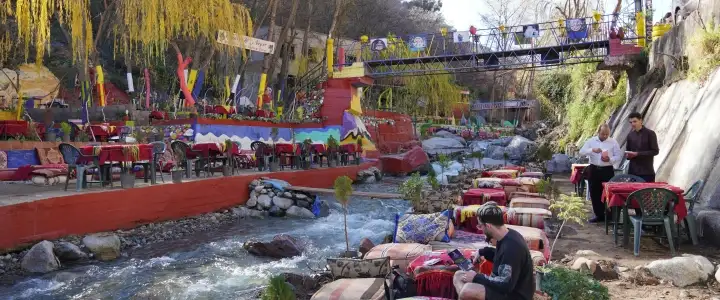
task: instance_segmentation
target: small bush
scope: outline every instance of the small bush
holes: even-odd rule
[[[287,284],[285,279],[283,275],[279,275],[270,278],[269,285],[265,289],[262,294],[262,300],[295,300],[296,297],[291,287]]]
[[[580,272],[571,270],[563,267],[557,267],[546,270],[545,276],[542,281],[541,286],[542,291],[550,295],[553,300],[610,300],[608,288],[604,286],[599,282],[588,275]]]
[[[690,69],[689,72],[689,77],[694,80],[702,81],[706,80],[710,73],[720,65],[720,28],[711,23],[703,30],[698,30],[691,39],[691,47],[689,47],[689,57],[688,55]]]

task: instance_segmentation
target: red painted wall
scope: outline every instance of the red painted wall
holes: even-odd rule
[[[378,124],[378,126],[366,126],[371,135],[376,146],[381,153],[398,153],[402,149],[410,149],[414,145],[419,145],[419,142],[415,136],[411,117],[407,115],[393,112],[368,110],[364,112],[364,115],[379,118],[391,119],[395,121],[395,125],[383,124]]]
[[[350,79],[329,79],[325,82],[324,87],[325,91],[323,104],[321,107],[321,115],[328,118],[324,121],[324,125],[342,125],[342,118],[345,111],[350,108],[350,104],[352,97],[352,85]]]
[[[244,204],[249,196],[248,186],[252,180],[265,176],[287,181],[294,185],[321,188],[328,188],[332,186],[336,177],[346,175],[354,179],[358,171],[372,167],[375,163],[364,163],[358,166],[317,169],[305,171],[290,171],[247,175],[200,180],[178,184],[165,184],[139,188],[80,194],[0,207],[0,249],[6,249],[45,239],[53,239],[72,234],[79,235],[89,233],[131,228],[148,223],[181,218],[202,214]]]

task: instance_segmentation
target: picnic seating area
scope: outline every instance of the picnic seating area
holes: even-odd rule
[[[551,218],[550,202],[544,195],[537,193],[538,185],[545,176],[540,172],[529,172],[523,167],[508,167],[495,170],[471,170],[461,173],[454,183],[450,183],[443,192],[447,197],[426,196],[423,201],[441,203],[422,205],[435,211],[405,213],[396,217],[396,229],[393,241],[372,247],[359,258],[328,258],[328,266],[335,281],[324,286],[311,299],[336,299],[335,296],[368,295],[368,299],[385,299],[384,285],[392,290],[392,275],[400,274],[414,283],[414,294],[421,299],[457,299],[458,295],[453,284],[453,275],[460,269],[447,254],[457,248],[468,260],[479,249],[490,246],[483,232],[478,228],[476,214],[480,205],[488,201],[494,201],[503,207],[508,227],[522,234],[531,250],[532,259],[536,266],[545,265],[550,258],[550,243],[545,228],[545,220]],[[475,266],[480,273],[489,274],[492,270],[492,263],[487,261]],[[471,289],[464,289],[461,293],[464,297],[472,293]]]

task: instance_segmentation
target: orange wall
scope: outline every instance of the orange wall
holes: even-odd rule
[[[131,189],[117,190],[59,197],[14,205],[0,207],[0,249],[6,249],[45,239],[54,239],[72,234],[79,235],[89,233],[130,228],[143,224],[192,216],[219,210],[243,204],[247,201],[249,194],[248,186],[252,180],[265,176],[287,181],[294,185],[321,188],[331,188],[336,177],[346,175],[354,179],[358,171],[372,167],[375,163],[364,163],[358,166],[354,166],[297,171],[266,173],[201,180],[179,184],[167,184]]]

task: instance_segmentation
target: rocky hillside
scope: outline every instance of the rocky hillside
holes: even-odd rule
[[[626,117],[635,110],[644,114],[646,126],[657,133],[660,152],[655,161],[658,181],[664,181],[678,186],[687,188],[697,180],[704,180],[706,183],[694,213],[699,213],[698,220],[703,226],[706,240],[720,241],[714,237],[720,233],[720,205],[720,119],[720,102],[717,98],[720,94],[720,73],[717,69],[706,71],[701,77],[693,73],[693,61],[700,58],[693,57],[694,47],[698,47],[698,34],[705,32],[718,33],[710,20],[718,15],[711,12],[720,9],[720,1],[707,1],[711,8],[701,14],[695,13],[654,43],[649,60],[649,69],[645,76],[629,80],[629,84],[637,84],[641,89],[634,95],[618,110],[612,116],[613,135],[623,147],[630,127]],[[684,64],[690,54],[690,67]]]

